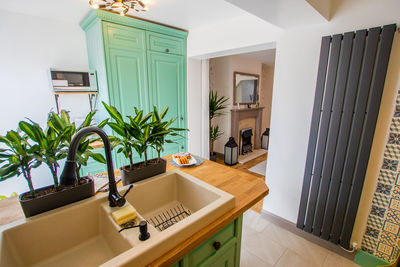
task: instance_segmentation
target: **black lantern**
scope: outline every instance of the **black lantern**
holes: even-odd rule
[[[264,149],[268,150],[269,136],[270,128],[266,128],[265,132],[262,134],[261,141],[262,145],[262,149]]]
[[[224,160],[225,164],[232,166],[238,163],[238,146],[233,137],[230,137],[228,142],[225,144],[224,153]]]

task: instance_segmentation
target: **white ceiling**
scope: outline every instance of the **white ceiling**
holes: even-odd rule
[[[132,12],[128,14],[188,30],[206,27],[224,20],[230,19],[247,13],[243,10],[223,0],[204,0],[200,1],[192,0],[149,0],[149,11],[145,13]],[[0,10],[4,10],[23,14],[43,17],[71,22],[78,24],[86,15],[91,9],[87,0],[42,0],[38,1],[24,0],[19,0],[17,5],[14,1],[2,1]]]
[[[310,5],[307,1],[301,0],[245,0],[247,1],[239,0],[225,0],[260,18],[274,25],[284,29],[293,28],[306,25],[327,22],[327,20]],[[317,2],[323,0],[315,0]]]
[[[275,59],[276,49],[268,49],[270,50],[265,50],[261,51],[246,53],[237,55],[238,57],[247,59],[260,62],[269,66],[274,66],[275,64]]]

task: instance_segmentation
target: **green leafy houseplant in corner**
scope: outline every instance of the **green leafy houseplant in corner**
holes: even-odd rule
[[[223,132],[219,130],[219,126],[213,126],[212,123],[212,119],[217,117],[220,116],[224,115],[224,114],[223,110],[227,107],[226,102],[230,99],[224,96],[219,97],[217,92],[211,91],[210,90],[209,97],[209,126],[210,136],[209,141],[210,159],[214,161],[216,160],[216,154],[214,151],[214,143],[223,133]]]

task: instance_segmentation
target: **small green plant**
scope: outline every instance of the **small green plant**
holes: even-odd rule
[[[8,131],[5,136],[0,136],[0,143],[2,143],[5,148],[0,148],[0,181],[2,181],[15,176],[19,176],[22,174],[27,182],[30,191],[31,197],[35,197],[35,191],[33,186],[31,174],[31,170],[40,166],[42,162],[36,159],[35,154],[40,147],[34,145],[30,145],[28,141],[28,136],[24,134],[18,129],[17,131]]]
[[[148,121],[152,116],[152,113],[148,113],[147,115],[143,116],[143,111],[140,111],[135,108],[135,117],[127,116],[129,123],[124,121],[123,117],[118,110],[114,107],[103,102],[104,106],[111,117],[116,122],[108,122],[109,127],[117,133],[121,137],[111,137],[112,145],[114,147],[119,146],[117,153],[123,153],[125,157],[129,159],[130,163],[130,169],[134,168],[133,167],[133,151],[134,149],[141,157],[144,153],[145,159],[145,163],[147,166],[147,150],[149,146],[150,128]]]
[[[57,173],[59,165],[58,162],[60,160],[66,158],[68,149],[63,145],[63,140],[67,133],[72,129],[68,128],[60,135],[58,135],[55,130],[48,126],[44,131],[39,125],[39,124],[29,120],[31,122],[22,121],[19,123],[19,127],[34,143],[32,147],[36,147],[36,148],[33,154],[37,161],[41,162],[47,165],[51,172],[53,179],[55,189],[57,190],[59,186]]]
[[[166,138],[168,136],[179,136],[184,137],[176,132],[183,131],[189,131],[184,128],[178,128],[170,127],[176,120],[176,118],[174,119],[163,121],[164,118],[167,113],[169,108],[165,108],[163,112],[159,115],[156,107],[154,105],[153,111],[151,127],[152,128],[151,133],[152,138],[151,139],[151,143],[153,148],[157,151],[158,157],[159,162],[161,158],[161,152],[163,149],[165,143],[174,143],[174,141]]]
[[[209,128],[210,134],[210,152],[213,152],[214,144],[214,143],[223,133],[219,128],[219,126],[218,125],[214,127],[214,126],[211,125],[210,130]]]
[[[227,108],[226,103],[226,102],[230,99],[224,96],[219,97],[217,92],[210,91],[209,96],[209,124],[210,138],[209,142],[210,155],[214,155],[214,142],[224,133],[219,130],[219,126],[213,126],[212,123],[212,119],[216,117],[224,115],[223,109]]]
[[[18,196],[19,195],[15,192],[14,192],[9,196],[11,197],[3,196],[5,195],[0,195],[0,200],[9,198]]]
[[[51,112],[48,117],[48,126],[54,130],[59,136],[63,135],[63,140],[62,140],[64,147],[68,149],[70,146],[71,141],[73,137],[77,132],[83,128],[95,125],[93,124],[93,118],[97,111],[92,111],[88,114],[83,122],[77,128],[75,123],[70,120],[69,112],[65,110],[61,110],[60,115],[56,114],[58,113]],[[101,163],[106,163],[105,159],[102,154],[93,152],[92,144],[99,140],[89,135],[82,139],[77,149],[76,160],[77,164],[76,171],[78,182],[81,180],[80,173],[82,166],[87,166],[89,158],[91,158]],[[96,126],[102,128],[108,123],[108,118]]]
[[[123,153],[125,157],[129,159],[130,163],[130,168],[132,171],[133,165],[133,153],[134,149],[138,153],[140,157],[144,156],[144,163],[146,167],[148,164],[148,157],[147,152],[150,147],[154,148],[158,154],[158,158],[160,161],[160,154],[165,143],[172,143],[173,141],[165,138],[168,136],[178,136],[177,131],[185,131],[186,129],[170,127],[176,119],[162,121],[168,111],[168,107],[159,115],[155,106],[153,111],[143,116],[143,111],[136,108],[134,109],[135,113],[135,117],[127,116],[130,122],[125,122],[120,112],[115,107],[102,103],[111,117],[116,122],[109,122],[107,123],[113,131],[121,137],[111,137],[113,147],[119,146],[117,153]]]

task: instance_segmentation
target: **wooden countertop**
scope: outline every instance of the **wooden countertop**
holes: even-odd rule
[[[167,171],[171,170],[178,169],[221,189],[235,196],[236,200],[235,207],[230,211],[189,238],[177,246],[172,250],[163,255],[150,264],[149,266],[170,266],[182,258],[187,254],[223,228],[267,195],[269,190],[263,181],[255,176],[205,159],[204,164],[196,167],[184,168],[180,168],[167,164]],[[0,200],[0,225],[2,225],[24,218],[23,213],[19,205],[17,197]],[[166,156],[168,163],[172,156]]]

